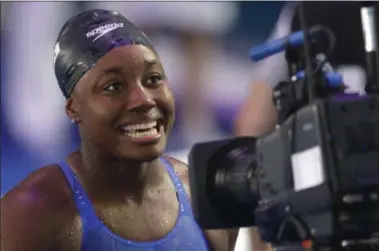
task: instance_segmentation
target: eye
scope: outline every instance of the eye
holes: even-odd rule
[[[115,83],[111,83],[107,85],[104,89],[105,91],[109,92],[113,92],[118,91],[122,89],[122,84],[117,82],[113,82]]]
[[[160,81],[164,79],[163,78],[161,75],[156,74],[151,76],[147,79],[146,84],[149,85],[155,85],[159,84]]]

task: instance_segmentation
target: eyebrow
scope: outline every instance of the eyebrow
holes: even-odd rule
[[[158,59],[156,58],[152,59],[146,59],[144,60],[144,64],[148,67],[150,67],[159,63]]]
[[[105,75],[112,74],[117,74],[121,72],[121,68],[117,66],[115,67],[111,67],[106,69],[101,72],[101,77]]]
[[[109,74],[118,74],[122,72],[122,68],[118,66],[114,66],[114,67],[107,68],[103,70],[102,70],[100,78],[101,77],[102,77]],[[145,59],[143,63],[147,69],[148,68],[149,68],[159,63],[160,62],[156,59]]]
[[[159,71],[160,71],[164,72],[164,68],[161,62],[160,62],[158,58],[154,58],[150,59],[144,60],[145,68],[146,71],[154,66],[158,66]]]

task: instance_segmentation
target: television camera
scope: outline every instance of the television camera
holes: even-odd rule
[[[257,226],[263,240],[270,243],[279,250],[339,250],[379,250],[379,67],[378,44],[376,32],[379,27],[375,27],[374,4],[365,2],[361,6],[361,15],[367,62],[367,81],[364,95],[346,93],[341,75],[334,71],[328,60],[336,41],[334,34],[327,27],[317,26],[307,29],[300,3],[300,16],[303,29],[286,37],[252,49],[249,57],[256,62],[271,55],[284,51],[288,65],[289,79],[279,83],[273,92],[273,100],[279,112],[279,122],[273,131],[258,137],[238,137],[230,139],[195,144],[189,153],[189,174],[194,216],[203,229],[215,229]]]

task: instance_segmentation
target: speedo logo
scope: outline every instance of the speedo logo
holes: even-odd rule
[[[96,36],[93,40],[94,41],[96,40],[107,33],[114,30],[118,28],[122,28],[123,27],[123,23],[113,23],[109,24],[106,24],[102,26],[96,28],[92,30],[86,34],[86,37],[89,38]]]

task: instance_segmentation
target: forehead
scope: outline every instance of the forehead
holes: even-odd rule
[[[114,48],[109,52],[98,61],[94,67],[96,71],[104,72],[108,69],[118,67],[124,67],[131,68],[138,67],[142,65],[155,63],[159,63],[159,60],[157,56],[153,51],[146,47],[142,45],[127,45],[122,47]]]
[[[158,57],[155,52],[146,47],[142,45],[128,45],[116,48],[115,48],[110,51],[104,56],[87,72],[84,75],[79,81],[75,88],[74,87],[74,92],[78,92],[80,93],[86,89],[85,86],[89,87],[97,84],[102,78],[113,74],[122,72],[127,74],[131,73],[142,72],[146,69],[152,66],[158,66],[160,70],[163,70],[163,67],[160,62]]]

